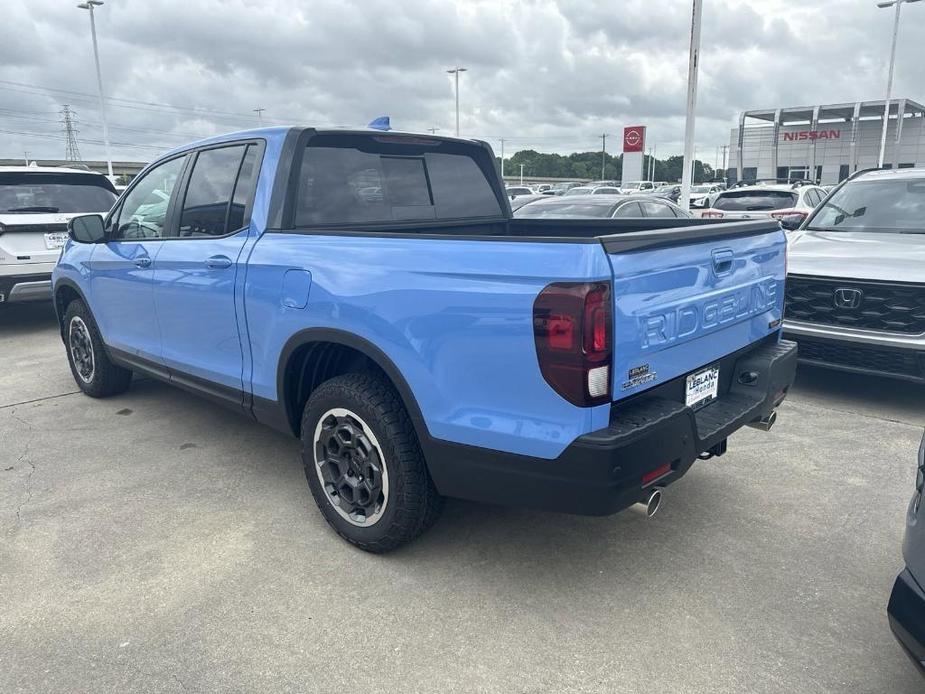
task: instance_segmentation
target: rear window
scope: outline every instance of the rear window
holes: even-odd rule
[[[489,181],[494,174],[490,160],[486,156],[482,167],[476,157],[481,155],[482,150],[465,144],[438,140],[385,135],[376,137],[322,134],[312,138],[303,156],[296,197],[295,224],[299,226],[450,220],[501,217],[502,209]]]
[[[106,213],[117,199],[108,180],[98,174],[70,174],[11,172],[0,174],[0,213]]]
[[[610,217],[611,205],[603,205],[562,202],[558,204],[537,204],[527,205],[517,210],[516,217],[525,217],[538,218],[547,217],[551,218],[572,217],[590,217],[605,218]]]
[[[925,233],[925,179],[911,180],[864,181],[849,182],[833,194],[812,219],[808,228],[815,229],[873,232],[908,232]]]
[[[797,199],[797,194],[792,192],[771,190],[763,191],[752,191],[747,190],[722,193],[713,204],[714,209],[730,211],[755,211],[776,210],[790,208],[796,205]]]

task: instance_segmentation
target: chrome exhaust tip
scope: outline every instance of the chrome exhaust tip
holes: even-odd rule
[[[662,494],[660,489],[657,488],[650,491],[647,497],[642,501],[638,502],[630,507],[634,512],[647,518],[651,518],[656,514],[660,507],[662,498]]]
[[[748,426],[764,431],[769,431],[775,423],[777,418],[777,412],[775,408],[768,416],[750,423],[749,422]]]

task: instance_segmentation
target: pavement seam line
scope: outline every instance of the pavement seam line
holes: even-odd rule
[[[793,404],[799,406],[812,407],[841,414],[848,414],[863,418],[867,418],[890,423],[894,423],[921,429],[923,428],[923,424],[919,424],[902,420],[849,410],[825,406],[814,402],[794,400],[788,400]]]
[[[4,405],[0,405],[0,410],[6,409],[23,405],[35,403],[64,397],[80,393],[80,390],[73,391],[49,396]]]
[[[30,460],[24,460],[31,447],[35,435],[35,431],[33,425],[16,414],[16,410],[11,410],[11,416],[28,427],[30,434],[23,451],[18,458],[17,463],[25,462],[29,464],[30,470],[25,485],[26,499],[17,505],[15,515],[17,528],[21,527],[21,517],[22,509],[32,500],[32,479],[36,469],[35,464]]]

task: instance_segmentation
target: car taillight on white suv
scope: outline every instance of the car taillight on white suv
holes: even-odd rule
[[[610,282],[589,283],[556,283],[549,285],[541,291],[534,303],[533,316],[535,342],[540,369],[544,378],[554,390],[571,403],[585,407],[609,403],[611,399],[612,313],[612,295]]]
[[[788,209],[783,210],[777,210],[771,213],[771,217],[772,217],[778,220],[782,220],[788,218],[795,218],[797,217],[801,220],[805,220],[808,215],[808,212],[804,210]]]

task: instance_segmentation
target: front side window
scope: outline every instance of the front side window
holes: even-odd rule
[[[116,222],[112,225],[111,238],[128,240],[157,239],[164,237],[168,206],[178,179],[183,170],[186,156],[180,156],[157,166],[142,177],[133,187],[123,202]]]
[[[451,142],[421,138],[407,138],[384,135],[380,137],[323,134],[313,137],[303,155],[296,197],[295,226],[377,223],[498,217],[502,215],[501,208],[487,174],[472,155],[472,147]]]
[[[614,218],[639,218],[643,216],[641,209],[638,202],[630,202],[620,206],[613,215]]]
[[[663,218],[675,218],[675,215],[672,209],[667,205],[658,202],[650,201],[641,202],[646,217]]]
[[[925,233],[925,179],[901,180],[864,180],[848,182],[835,192],[810,221],[808,229],[832,231]]]
[[[179,237],[197,237],[222,236],[227,233],[226,224],[228,213],[245,147],[240,145],[202,151],[198,155],[194,165],[185,196],[179,224]]]

